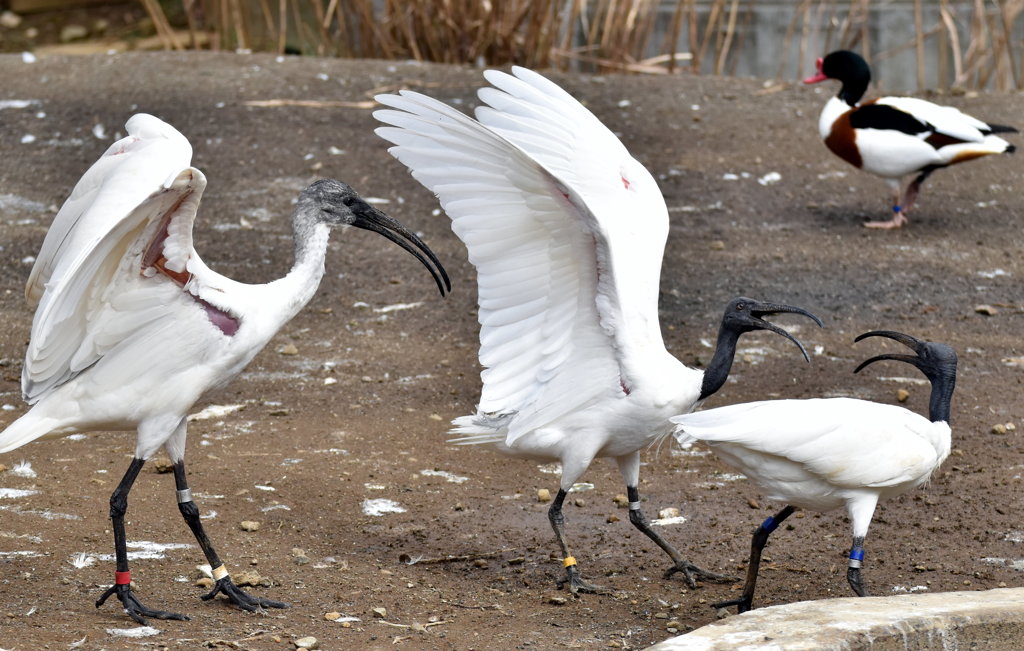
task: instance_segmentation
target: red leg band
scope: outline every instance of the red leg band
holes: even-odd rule
[[[115,585],[127,585],[131,583],[131,575],[130,571],[126,571],[122,572],[118,571],[115,571]]]

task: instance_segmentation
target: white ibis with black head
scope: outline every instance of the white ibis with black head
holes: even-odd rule
[[[893,339],[914,350],[915,355],[885,354],[870,358],[856,367],[855,372],[880,360],[896,360],[915,365],[932,384],[928,418],[898,406],[848,398],[764,401],[726,406],[674,417],[680,442],[699,440],[709,444],[721,460],[745,475],[770,499],[787,504],[780,512],[762,522],[753,535],[745,587],[740,598],[714,604],[715,608],[735,605],[741,613],[751,609],[761,554],[770,534],[798,507],[819,512],[845,507],[852,523],[853,536],[847,578],[856,595],[866,595],[860,571],[864,555],[864,541],[878,500],[900,495],[925,483],[951,452],[950,404],[955,384],[957,356],[947,344],[923,341],[894,331],[873,331],[857,336],[856,341],[875,336]]]
[[[802,308],[742,298],[732,301],[725,311],[713,360],[705,371],[687,368],[666,350],[659,325],[658,302],[661,265],[669,224],[667,207],[653,177],[591,112],[547,78],[515,66],[512,75],[492,70],[483,74],[494,87],[480,89],[476,120],[436,100],[410,90],[376,99],[393,109],[373,113],[388,126],[376,129],[378,134],[395,145],[388,150],[439,198],[477,271],[483,389],[476,413],[454,420],[458,443],[495,445],[500,451],[520,456],[562,462],[561,486],[548,514],[562,553],[567,582],[572,593],[604,590],[584,581],[565,539],[562,505],[567,493],[597,456],[615,459],[627,487],[631,522],[672,557],[668,575],[681,570],[692,586],[696,577],[723,579],[688,562],[649,525],[640,508],[638,481],[641,449],[671,432],[670,416],[689,410],[725,383],[740,334],[761,328],[799,341],[761,317],[789,311],[820,321]]]
[[[376,232],[399,244],[428,267],[442,294],[451,287],[446,273],[430,249],[402,225],[365,202],[349,185],[333,180],[319,180],[301,192],[292,218],[296,261],[286,276],[267,284],[251,285],[236,282],[209,269],[192,246],[192,227],[206,180],[202,172],[190,165],[191,145],[177,130],[151,115],[137,114],[126,123],[128,136],[112,145],[83,176],[51,224],[26,286],[28,302],[37,304],[22,376],[23,394],[31,409],[0,433],[0,454],[35,440],[94,430],[138,430],[134,458],[110,500],[116,555],[115,584],[98,599],[97,606],[115,594],[133,620],[145,624],[146,618],[187,619],[181,614],[147,608],[132,594],[124,522],[128,493],[146,460],[163,445],[173,463],[179,508],[212,567],[215,585],[203,600],[220,593],[247,611],[288,604],[249,595],[235,586],[204,531],[186,479],[184,459],[188,410],[210,389],[227,384],[313,296],[324,273],[329,232],[333,227],[349,225]]]
[[[866,227],[892,229],[907,223],[907,214],[912,209],[924,180],[937,169],[988,155],[1014,152],[1015,147],[994,133],[1018,132],[1016,128],[983,122],[952,107],[938,105],[918,98],[888,96],[861,102],[870,80],[870,69],[862,57],[852,51],[835,51],[817,60],[817,73],[803,81],[808,84],[833,79],[843,82],[839,94],[827,102],[820,116],[819,125],[821,136],[831,151],[854,166],[886,179],[894,194],[893,216],[890,220],[865,222]],[[916,175],[901,199],[900,184],[903,176]]]

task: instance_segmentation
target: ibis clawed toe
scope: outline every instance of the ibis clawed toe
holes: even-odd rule
[[[737,404],[674,417],[680,442],[698,440],[707,443],[722,461],[745,475],[770,499],[787,504],[780,512],[762,522],[753,535],[745,585],[740,598],[716,603],[716,607],[736,606],[740,613],[752,608],[761,555],[771,533],[798,508],[822,512],[845,506],[853,527],[847,577],[852,590],[861,597],[867,594],[861,574],[864,557],[864,542],[878,500],[899,495],[924,484],[951,452],[950,403],[955,385],[957,356],[947,344],[923,341],[895,331],[872,331],[855,338],[880,337],[890,338],[912,349],[915,355],[885,354],[870,358],[856,368],[855,373],[873,363],[885,360],[903,361],[920,369],[932,385],[927,419],[900,406],[848,398],[767,401]]]

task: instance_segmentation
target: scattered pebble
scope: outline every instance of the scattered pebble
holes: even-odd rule
[[[30,52],[22,52],[21,57],[23,62],[28,64],[35,63],[37,60],[36,56]]]
[[[541,503],[545,503],[551,501],[552,497],[550,492],[547,488],[542,488],[537,491],[537,501]]]
[[[307,649],[311,651],[315,649],[319,648],[319,643],[316,637],[308,636],[297,639],[293,642],[297,648],[303,648]]]
[[[721,240],[714,240],[709,245],[709,249],[718,251],[723,250],[726,248],[725,242]]]
[[[240,587],[247,586],[257,587],[261,586],[265,587],[269,587],[273,584],[270,579],[261,575],[257,572],[252,570],[238,572],[232,575],[235,584]]]
[[[374,616],[382,619],[387,617],[387,609],[383,607],[374,607],[371,612],[375,615]]]
[[[297,355],[299,351],[295,345],[291,343],[288,343],[278,348],[277,351],[279,354],[289,356]]]
[[[994,316],[998,314],[998,311],[995,307],[985,304],[975,306],[974,311],[979,314],[987,316]]]
[[[0,26],[11,29],[15,29],[21,24],[22,20],[21,16],[9,10],[4,10],[0,15]]]
[[[782,177],[778,172],[771,172],[759,178],[758,179],[758,183],[764,186],[774,184],[780,181]]]
[[[240,523],[240,528],[244,531],[252,532],[257,531],[260,527],[260,522],[256,521],[251,521],[247,520]]]
[[[621,508],[628,506],[629,501],[627,496],[624,494],[617,494],[612,500],[614,504]]]
[[[62,27],[60,33],[60,40],[62,43],[66,43],[86,38],[89,33],[87,28],[81,25],[75,24],[67,24]]]
[[[908,390],[901,388],[896,391],[896,397],[898,402],[902,403],[906,402],[909,398],[910,394]]]
[[[1012,423],[998,424],[994,425],[990,430],[991,434],[998,435],[1005,435],[1014,431],[1015,427],[1014,423],[1010,422]]]
[[[565,605],[567,602],[567,598],[560,596],[549,596],[546,600],[547,603],[554,605]]]
[[[661,509],[658,513],[659,519],[664,519],[675,518],[680,517],[681,513],[680,509],[673,507],[667,507],[669,508]]]

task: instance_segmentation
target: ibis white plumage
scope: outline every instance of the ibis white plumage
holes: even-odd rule
[[[37,305],[22,374],[23,394],[31,409],[0,433],[0,454],[35,440],[94,430],[138,430],[134,458],[110,501],[116,552],[115,584],[98,599],[97,606],[115,594],[131,617],[142,624],[146,618],[185,619],[181,614],[147,608],[133,595],[125,545],[124,517],[128,493],[146,459],[164,446],[173,464],[179,508],[210,563],[216,584],[204,600],[222,593],[242,608],[283,607],[287,604],[248,595],[234,585],[204,531],[186,479],[184,460],[188,409],[208,390],[229,382],[313,296],[323,275],[329,232],[333,226],[350,225],[378,232],[415,255],[432,273],[442,293],[451,286],[437,258],[414,234],[361,199],[351,187],[334,180],[318,180],[301,193],[294,214],[295,264],[286,276],[267,284],[247,286],[209,269],[192,246],[192,227],[206,180],[201,171],[190,166],[191,145],[177,130],[152,115],[138,114],[127,120],[127,136],[112,145],[84,175],[53,220],[25,288],[29,302]]]
[[[719,603],[714,607],[737,606],[739,613],[751,609],[761,554],[770,534],[798,507],[819,512],[845,507],[852,523],[852,542],[847,578],[856,595],[866,595],[860,571],[864,555],[864,541],[878,500],[900,495],[925,483],[951,452],[950,403],[955,385],[957,356],[947,344],[923,341],[894,331],[873,331],[858,336],[856,342],[873,335],[893,339],[913,349],[916,355],[884,354],[870,358],[858,366],[854,372],[881,360],[898,360],[917,366],[932,383],[928,418],[901,407],[851,398],[761,401],[715,408],[671,418],[678,427],[676,437],[682,442],[697,440],[707,443],[722,461],[746,475],[768,498],[787,504],[780,512],[764,521],[754,533],[745,587],[740,598]]]
[[[560,87],[537,73],[515,66],[511,75],[493,70],[483,74],[494,87],[482,87],[475,120],[430,97],[409,90],[376,98],[391,109],[373,113],[384,124],[376,133],[395,145],[388,150],[438,197],[477,272],[483,390],[476,413],[454,420],[458,443],[486,443],[514,455],[562,462],[560,488],[548,514],[563,556],[565,579],[572,592],[602,590],[584,581],[565,539],[562,505],[567,493],[596,457],[614,458],[626,483],[632,523],[673,558],[668,574],[681,570],[692,585],[695,576],[722,579],[689,563],[651,528],[641,510],[638,489],[640,450],[671,431],[670,416],[687,411],[725,382],[740,334],[762,328],[799,341],[760,317],[779,312],[799,313],[821,323],[804,309],[742,298],[731,301],[725,312],[713,361],[705,371],[688,368],[665,350],[658,317],[660,271],[669,224],[667,208],[654,178],[595,116]]]
[[[839,50],[817,60],[817,74],[805,79],[803,83],[816,83],[831,79],[842,81],[840,92],[826,103],[819,120],[820,134],[831,151],[856,167],[885,178],[894,194],[893,216],[890,220],[865,222],[866,227],[890,229],[900,227],[907,222],[906,214],[912,209],[924,180],[937,169],[988,155],[1013,152],[1015,147],[994,133],[1018,132],[1014,127],[986,123],[956,109],[915,98],[889,96],[861,102],[870,80],[870,69],[862,57],[851,51]],[[917,175],[901,197],[900,180],[910,174]]]

